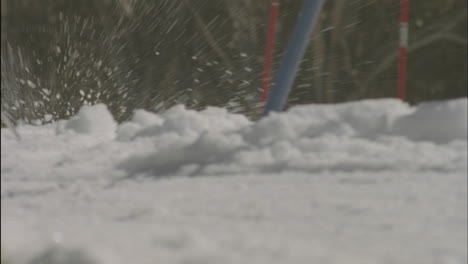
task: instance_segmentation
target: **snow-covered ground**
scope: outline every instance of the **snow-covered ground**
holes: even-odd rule
[[[273,114],[255,123],[216,107],[198,113],[178,106],[158,115],[138,110],[130,122],[117,125],[104,105],[82,108],[79,114],[69,120],[41,126],[21,126],[17,129],[22,138],[18,142],[10,129],[1,129],[1,235],[2,261],[17,264],[79,264],[178,263],[183,264],[240,263],[419,264],[467,264],[467,98],[450,101],[427,103],[413,108],[397,100],[371,100],[335,105],[312,105],[296,107],[285,113]]]

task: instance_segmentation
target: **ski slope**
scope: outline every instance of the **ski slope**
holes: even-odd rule
[[[131,121],[117,125],[104,105],[85,106],[72,119],[44,125],[17,127],[22,139],[18,142],[10,129],[1,129],[1,234],[2,264],[90,264],[166,263],[189,264],[233,263],[260,264],[267,263],[392,264],[463,264],[467,261],[467,98],[427,103],[412,107],[393,99],[370,100],[334,105],[308,105],[295,107],[284,113],[276,113],[256,122],[217,107],[198,112],[178,106],[159,114],[138,110]]]

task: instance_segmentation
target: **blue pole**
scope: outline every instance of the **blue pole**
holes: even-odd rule
[[[284,109],[291,87],[293,84],[301,61],[304,55],[309,42],[314,27],[318,18],[323,5],[324,0],[304,0],[304,3],[293,33],[289,40],[288,44],[279,69],[273,80],[271,92],[264,110],[264,115],[267,115],[271,111],[281,111]]]

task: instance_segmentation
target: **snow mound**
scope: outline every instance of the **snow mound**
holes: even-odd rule
[[[455,140],[466,140],[467,136],[467,119],[468,112],[466,99],[452,100],[454,101],[424,103],[417,107],[414,113],[403,116],[396,121],[391,131],[392,133],[405,136],[411,140],[420,141],[430,141],[438,143],[446,143]]]
[[[138,110],[130,121],[117,125],[105,105],[84,106],[76,116],[67,121],[58,122],[56,130],[60,132],[54,137],[46,133],[52,126],[18,128],[24,136],[28,134],[38,152],[42,149],[49,149],[50,157],[60,157],[64,160],[31,160],[31,162],[59,174],[64,170],[63,163],[91,174],[98,168],[104,173],[112,175],[123,175],[180,176],[246,174],[268,174],[287,173],[292,171],[310,173],[330,171],[460,171],[466,169],[467,98],[447,101],[426,103],[413,107],[396,99],[368,100],[332,105],[307,105],[295,107],[284,113],[273,113],[257,122],[252,122],[242,115],[229,113],[224,109],[211,107],[199,112],[178,105],[161,114]],[[7,135],[9,131],[2,129],[2,138],[12,141]],[[44,133],[45,140],[36,139],[39,132]],[[32,153],[30,145],[17,143]],[[12,158],[14,165],[19,162]]]
[[[107,108],[104,104],[99,104],[92,106],[83,106],[79,111],[77,115],[73,117],[68,121],[59,123],[57,131],[59,133],[63,133],[67,131],[72,131],[81,134],[96,135],[100,135],[111,138],[115,137],[115,132],[117,128],[117,124],[114,120],[111,114]]]
[[[314,172],[327,171],[380,171],[384,170],[403,171],[416,171],[437,170],[448,171],[464,169],[466,165],[466,152],[463,147],[466,143],[466,99],[429,103],[413,108],[398,100],[387,99],[383,100],[371,100],[334,105],[311,105],[296,107],[285,113],[275,113],[255,123],[248,122],[240,116],[228,114],[218,109],[202,112],[187,111],[182,107],[178,107],[161,116],[163,121],[159,124],[142,128],[136,133],[136,137],[151,137],[151,142],[158,147],[147,153],[133,155],[121,162],[117,167],[133,174],[143,173],[156,176],[179,175],[215,175],[257,173],[280,173],[290,171]],[[160,144],[163,137],[165,144]]]

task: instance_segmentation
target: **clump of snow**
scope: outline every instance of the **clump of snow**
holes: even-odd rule
[[[192,110],[188,110],[182,105],[178,105],[163,113],[160,117],[164,120],[158,124],[147,126],[145,127],[134,136],[139,137],[154,137],[169,133],[174,133],[182,137],[188,137],[190,138],[199,135],[202,131],[223,132],[232,130],[236,130],[250,124],[250,121],[245,116],[236,114],[229,114],[226,109],[220,108],[210,107],[200,112]]]
[[[153,126],[161,126],[163,122],[163,119],[157,115],[144,110],[136,110],[133,117],[129,122],[125,122],[118,127],[117,135],[117,139],[123,141],[132,139],[136,133],[146,127]]]
[[[99,135],[111,138],[115,137],[117,125],[107,107],[103,104],[95,104],[97,105],[90,106],[84,105],[79,111],[77,115],[73,117],[69,120],[63,123],[59,123],[59,127],[57,131],[60,133],[63,133],[67,131],[72,131],[80,134],[95,135]]]
[[[467,123],[468,117],[467,100],[464,98],[445,102],[436,102],[424,103],[418,106],[415,111],[411,114],[403,116],[397,120],[391,130],[391,133],[404,136],[415,141],[429,141],[439,143],[446,143],[455,140],[466,140],[467,136]]]

